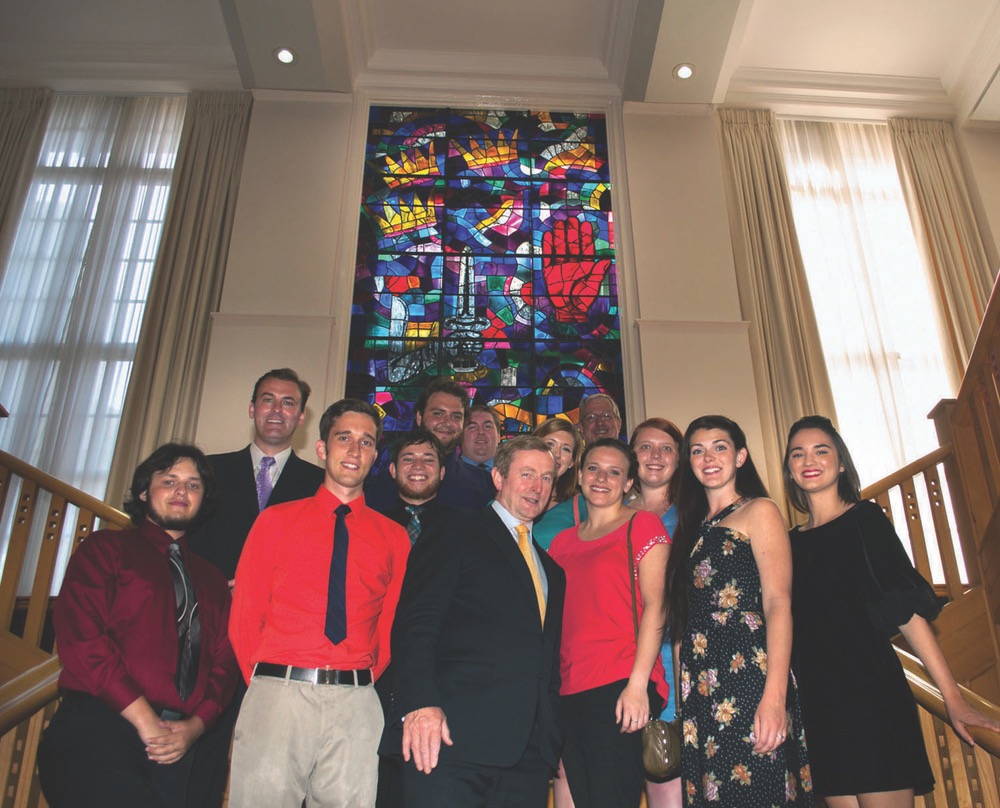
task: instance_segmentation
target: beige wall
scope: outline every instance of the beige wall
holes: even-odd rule
[[[245,446],[253,434],[247,412],[253,382],[264,370],[290,365],[314,388],[305,426],[296,433],[295,450],[315,462],[313,447],[323,406],[340,396],[331,379],[331,363],[335,358],[342,364],[343,352],[336,339],[338,322],[346,322],[351,299],[334,293],[338,277],[350,282],[352,266],[339,260],[338,249],[345,240],[354,241],[357,224],[353,208],[345,214],[344,203],[353,103],[350,97],[327,94],[258,93],[255,98],[220,312],[213,316],[211,344],[197,430],[197,442],[211,453]]]
[[[970,176],[970,187],[987,254],[995,275],[1000,264],[1000,254],[997,241],[1000,234],[1000,132],[984,130],[959,130],[958,139],[966,170]]]
[[[747,326],[742,320],[737,291],[716,115],[706,108],[674,113],[659,105],[625,104],[624,116],[630,210],[635,250],[640,309],[637,323],[645,401],[640,416],[664,416],[684,427],[694,418],[707,413],[722,413],[739,422],[746,432],[751,452],[762,475],[767,477]]]
[[[245,445],[251,434],[246,412],[251,384],[260,372],[272,366],[292,365],[314,386],[307,427],[297,434],[296,449],[312,460],[317,419],[324,406],[342,395],[366,112],[363,101],[346,96],[268,92],[256,95],[221,309],[215,319],[197,438],[209,452]],[[760,419],[752,376],[746,323],[742,322],[735,277],[717,120],[712,111],[628,103],[622,112],[627,216],[619,220],[630,223],[634,270],[623,262],[619,272],[634,271],[637,296],[625,312],[623,330],[630,329],[632,350],[624,359],[631,372],[642,374],[643,402],[632,402],[634,417],[662,415],[684,425],[695,416],[714,410],[735,417],[746,429],[754,456],[762,457]],[[1000,230],[1000,133],[961,132],[965,160],[978,181],[971,182],[991,255],[996,255],[994,233]]]

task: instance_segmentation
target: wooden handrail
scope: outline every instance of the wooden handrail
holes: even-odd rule
[[[23,673],[0,687],[0,735],[3,735],[57,698],[58,694],[57,685],[62,666],[58,658],[54,656]]]
[[[861,492],[862,499],[872,499],[881,493],[899,485],[930,467],[947,460],[951,456],[952,451],[950,446],[942,446],[912,462],[893,473],[865,487]]]
[[[130,518],[122,511],[109,505],[101,500],[77,489],[61,480],[10,454],[0,450],[0,466],[6,466],[19,476],[36,482],[40,488],[62,497],[73,504],[90,511],[102,520],[118,527],[127,527],[130,523]]]
[[[896,652],[900,660],[912,692],[918,704],[940,719],[951,725],[940,691],[932,682],[923,665],[917,657],[897,647]],[[978,745],[995,757],[1000,757],[1000,734],[978,727],[970,727],[969,731]],[[1000,721],[1000,707],[984,699],[960,684],[959,690],[970,705],[988,717],[996,721]]]

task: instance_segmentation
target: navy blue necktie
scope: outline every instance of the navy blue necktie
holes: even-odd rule
[[[333,550],[330,567],[328,587],[328,600],[325,627],[325,634],[332,643],[337,644],[343,641],[347,634],[346,601],[346,575],[349,538],[346,519],[351,510],[348,505],[342,504],[335,509],[336,516],[333,540]]]

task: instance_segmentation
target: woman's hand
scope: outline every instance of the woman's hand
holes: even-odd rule
[[[976,745],[967,727],[976,726],[985,728],[1000,733],[1000,724],[984,715],[970,705],[962,698],[958,698],[954,703],[946,705],[950,722],[956,733],[971,745]]]
[[[648,694],[645,683],[636,685],[629,681],[616,703],[615,720],[621,727],[622,733],[632,733],[643,728],[650,719],[650,710]]]
[[[774,751],[785,741],[787,733],[787,715],[783,701],[769,696],[765,693],[755,713],[753,728],[753,737],[754,741],[753,752],[760,754],[767,754]]]

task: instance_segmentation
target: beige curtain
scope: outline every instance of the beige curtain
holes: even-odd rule
[[[20,89],[0,89],[0,267],[5,263],[3,259],[9,250],[16,218],[34,165],[43,130],[42,123],[46,114],[51,93],[45,89],[24,88]]]
[[[780,502],[781,461],[787,430],[797,418],[814,413],[834,415],[834,405],[810,296],[794,230],[788,190],[776,137],[774,114],[768,110],[722,109],[720,113],[727,166],[730,177],[730,219],[733,238],[739,295],[743,317],[750,322],[750,343],[766,454],[765,463],[775,499]]]
[[[938,288],[951,344],[960,367],[964,369],[967,365],[994,281],[977,225],[951,125],[945,121],[896,118],[888,121],[899,170],[914,227]]]
[[[194,435],[210,332],[210,315],[219,306],[252,104],[250,93],[204,92],[190,95],[170,203],[128,390],[106,496],[109,502],[119,502],[138,463],[161,443],[171,440],[192,440]]]

